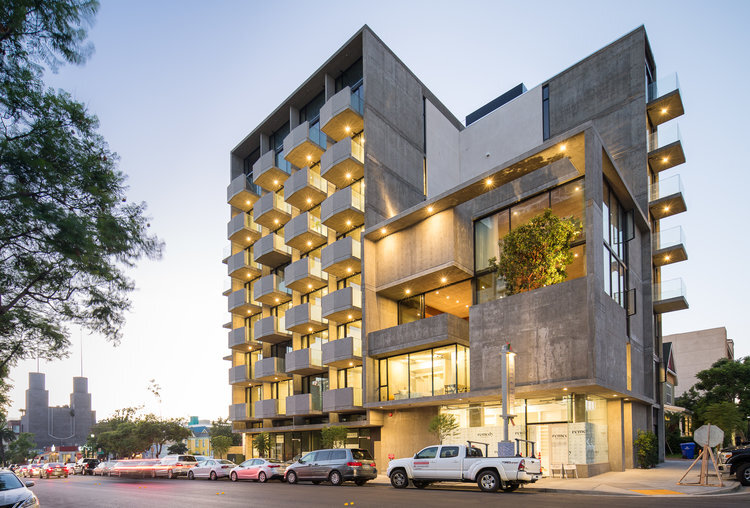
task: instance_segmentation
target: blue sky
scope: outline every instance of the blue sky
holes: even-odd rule
[[[734,152],[746,141],[748,109],[743,86],[750,81],[746,52],[750,44],[746,23],[750,16],[750,2],[616,2],[451,2],[431,1],[327,2],[173,1],[105,0],[89,36],[97,51],[83,67],[65,67],[47,79],[50,85],[67,89],[101,119],[101,132],[121,158],[119,167],[129,175],[130,199],[148,202],[153,231],[167,242],[163,261],[142,263],[132,274],[138,284],[122,344],[115,349],[100,338],[72,331],[74,346],[70,359],[43,365],[52,404],[67,404],[73,376],[80,373],[80,349],[99,418],[107,417],[115,408],[144,404],[146,409],[169,416],[226,417],[229,399],[226,331],[220,326],[227,321],[226,298],[221,295],[227,271],[221,260],[229,211],[225,200],[229,174],[229,151],[366,22],[459,119],[522,81],[529,89],[642,24],[646,28],[660,75],[678,71],[686,114],[678,120],[688,162],[668,172],[682,176],[689,212],[665,220],[664,228],[681,224],[686,231],[689,260],[664,268],[664,279],[682,276],[687,286],[690,310],[664,315],[665,334],[726,325],[739,357],[750,354],[750,318],[745,297],[748,280],[745,258],[750,246],[743,222],[748,163]],[[23,407],[28,371],[37,369],[32,360],[13,369],[12,417]],[[162,407],[146,389],[152,377],[162,386]]]

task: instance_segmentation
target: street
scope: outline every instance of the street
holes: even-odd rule
[[[535,508],[574,505],[578,507],[602,507],[663,506],[669,503],[678,503],[682,506],[710,507],[723,506],[749,506],[750,492],[720,496],[682,496],[675,498],[579,495],[525,491],[489,494],[481,492],[473,485],[431,487],[423,490],[412,488],[397,490],[385,484],[369,484],[359,487],[349,483],[336,487],[325,484],[318,485],[306,484],[289,485],[275,481],[264,484],[241,482],[176,479],[131,479],[72,476],[67,479],[35,480],[36,485],[31,489],[38,495],[42,507],[162,507],[245,507],[250,506],[309,507],[458,506],[476,506],[492,504],[532,504]]]

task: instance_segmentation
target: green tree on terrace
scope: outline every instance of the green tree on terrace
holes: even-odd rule
[[[42,80],[45,70],[55,70],[64,63],[83,64],[92,52],[92,46],[86,42],[87,30],[100,5],[94,0],[5,0],[0,3],[0,375],[7,375],[7,369],[19,360],[32,357],[51,359],[66,356],[69,345],[67,324],[75,324],[118,343],[134,283],[124,272],[142,257],[159,258],[163,244],[149,233],[144,203],[128,203],[124,175],[117,167],[117,157],[97,131],[98,119],[66,92],[47,88]]]
[[[510,231],[499,243],[501,250],[499,261],[494,257],[489,260],[489,264],[505,281],[508,294],[514,294],[539,288],[564,281],[567,276],[566,268],[573,260],[570,245],[581,232],[581,222],[572,217],[560,219],[548,208],[542,214],[532,218],[529,222]]]

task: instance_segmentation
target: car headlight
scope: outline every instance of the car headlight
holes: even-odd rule
[[[37,498],[32,492],[31,495],[25,500],[23,502],[19,507],[20,508],[24,508],[39,507],[39,503]]]

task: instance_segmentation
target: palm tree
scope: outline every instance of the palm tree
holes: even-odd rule
[[[5,454],[5,444],[15,440],[16,436],[15,432],[10,428],[8,427],[8,423],[4,414],[0,413],[0,463],[4,466],[6,465]]]

